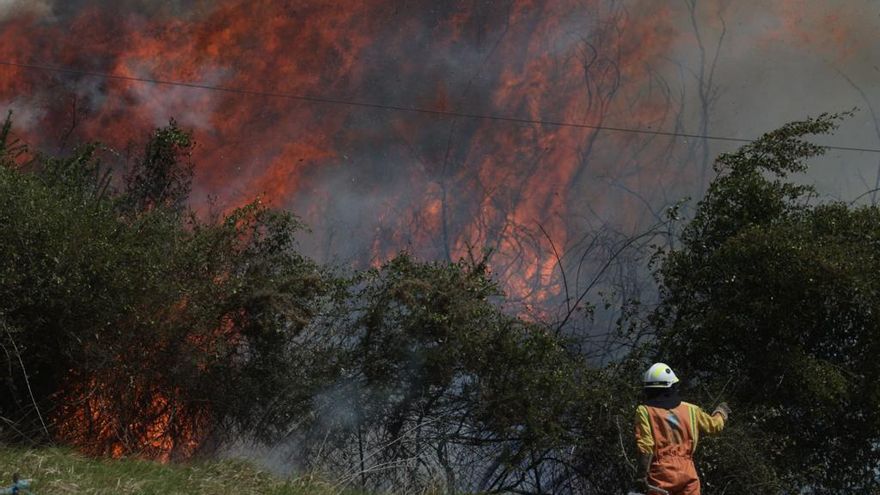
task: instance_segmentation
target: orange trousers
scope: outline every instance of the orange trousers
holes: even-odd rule
[[[701,495],[701,485],[692,459],[687,457],[671,456],[665,456],[658,459],[654,459],[651,465],[648,477],[649,484],[666,490],[672,495]]]

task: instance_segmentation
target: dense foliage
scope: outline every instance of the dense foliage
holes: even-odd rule
[[[314,331],[336,337],[340,372],[331,388],[317,399],[321,416],[310,432],[308,459],[311,465],[363,466],[354,481],[371,486],[413,491],[427,482],[441,482],[449,488],[500,491],[529,487],[540,492],[541,480],[534,475],[553,461],[549,453],[571,444],[573,420],[593,399],[582,385],[588,373],[579,359],[546,327],[508,315],[492,300],[500,294],[497,284],[489,277],[484,259],[445,263],[419,263],[404,253],[378,268],[359,274],[342,301]],[[573,469],[565,479],[542,481],[557,491],[572,478]],[[564,466],[581,465],[579,461],[568,457],[554,460]]]
[[[187,205],[193,171],[191,137],[173,123],[150,136],[141,155],[126,163],[102,163],[102,147],[90,144],[63,158],[31,154],[11,137],[8,121],[0,133],[0,420],[3,440],[60,440],[93,454],[183,458],[244,438],[279,447],[299,469],[324,470],[345,485],[409,492],[420,490],[592,494],[625,493],[635,472],[632,421],[640,372],[653,358],[669,362],[685,380],[685,398],[708,407],[725,397],[734,409],[733,421],[722,436],[702,442],[698,460],[707,489],[720,493],[869,493],[877,489],[880,452],[880,318],[880,208],[818,201],[812,188],[792,182],[788,175],[804,171],[805,160],[823,151],[801,138],[834,129],[836,115],[788,125],[717,161],[718,175],[679,239],[663,244],[679,248],[656,253],[659,305],[649,312],[632,300],[621,311],[615,349],[630,349],[611,356],[586,333],[567,333],[564,324],[512,316],[483,256],[452,262],[420,262],[404,252],[374,269],[359,271],[317,265],[298,251],[296,237],[303,229],[295,217],[256,202],[223,215],[194,214]],[[589,312],[579,316],[578,329],[590,329]]]
[[[502,309],[503,296],[482,258],[450,263],[424,263],[402,254],[376,269],[357,272],[321,268],[299,253],[294,239],[302,227],[292,215],[254,203],[221,216],[195,215],[185,206],[193,170],[188,157],[193,140],[173,124],[154,132],[140,156],[125,164],[103,164],[101,146],[89,145],[63,158],[29,154],[13,142],[7,125],[0,139],[0,293],[4,379],[0,415],[7,419],[6,439],[56,439],[94,454],[186,457],[244,437],[271,444],[292,445],[298,466],[337,472],[343,483],[410,491],[433,485],[457,489],[557,491],[578,484],[578,473],[595,477],[592,462],[569,448],[583,436],[598,438],[608,421],[595,421],[583,411],[610,417],[612,393],[549,326],[510,315]]]
[[[118,192],[112,192],[110,177],[98,158],[100,148],[90,145],[63,159],[38,156],[22,163],[11,152],[1,155],[0,184],[0,318],[4,388],[0,398],[0,414],[18,424],[74,444],[92,453],[118,454],[138,451],[150,456],[189,455],[218,429],[245,428],[256,420],[255,397],[265,396],[288,381],[286,340],[304,326],[314,309],[310,301],[323,291],[317,267],[293,249],[293,235],[299,226],[293,217],[252,204],[214,222],[201,222],[181,209],[179,196],[189,188],[187,173],[166,173],[175,157],[186,155],[190,138],[173,125],[153,135],[129,182]],[[149,173],[158,165],[165,173]],[[11,143],[7,131],[1,142]]]
[[[787,175],[805,171],[806,161],[824,150],[802,140],[803,135],[829,132],[839,116],[826,116],[789,124],[734,153],[723,155],[717,160],[717,177],[682,236],[682,248],[665,256],[661,271],[663,305],[655,316],[660,332],[659,353],[675,365],[707,399],[723,392],[734,409],[734,428],[716,445],[709,444],[716,461],[708,462],[707,479],[716,489],[727,488],[750,493],[839,493],[872,493],[877,490],[880,459],[880,319],[880,211],[876,206],[855,207],[847,203],[815,201],[813,187],[789,182]]]

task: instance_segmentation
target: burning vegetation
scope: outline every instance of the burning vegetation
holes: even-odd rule
[[[663,303],[650,312],[633,311],[598,343],[566,332],[565,322],[528,321],[503,310],[503,295],[488,271],[488,258],[473,255],[456,262],[421,262],[404,253],[373,269],[352,271],[320,266],[299,253],[293,236],[302,228],[294,217],[256,203],[204,221],[179,205],[188,188],[187,135],[174,125],[158,130],[118,183],[102,171],[100,147],[88,146],[65,158],[21,155],[5,128],[0,140],[0,224],[8,235],[0,243],[0,309],[5,393],[0,397],[5,439],[52,438],[96,455],[183,459],[244,440],[279,447],[298,468],[335,473],[339,485],[410,492],[431,486],[457,490],[606,493],[609,486],[623,490],[632,474],[624,432],[636,398],[632,383],[645,353],[661,352],[694,367],[682,366],[710,390],[726,389],[747,416],[720,442],[700,442],[711,461],[706,484],[727,482],[771,486],[774,494],[801,486],[877,486],[871,470],[844,470],[847,465],[874,466],[877,366],[869,350],[877,347],[872,302],[849,296],[879,294],[860,267],[870,265],[874,250],[854,247],[853,239],[875,238],[880,230],[878,210],[803,203],[811,188],[765,177],[803,170],[803,159],[822,151],[798,138],[834,127],[833,116],[790,125],[717,162],[723,171],[682,236],[683,248],[662,256]],[[819,420],[800,426],[801,436],[780,450],[766,438],[788,433],[776,411],[833,416],[843,407],[857,415],[844,424]],[[766,368],[804,383],[794,392],[778,382],[754,384]],[[819,462],[833,445],[843,445],[828,469],[799,474],[804,462]],[[769,299],[749,293],[767,284],[743,283],[771,273],[775,284]],[[805,242],[815,233],[825,247],[810,251],[790,242]],[[727,332],[705,332],[705,322],[732,321]],[[789,349],[782,359],[764,354],[764,346]],[[801,321],[787,322],[790,304],[798,304]],[[864,257],[862,264],[833,265],[850,256]],[[609,355],[608,340],[631,350]],[[848,323],[842,326],[827,316],[844,314]],[[718,287],[716,270],[732,275]],[[567,316],[589,323],[588,315]]]
[[[684,233],[666,208],[687,193],[702,194],[711,173],[708,141],[648,132],[609,132],[607,128],[683,130],[691,120],[706,135],[719,88],[712,77],[725,33],[725,2],[717,2],[716,40],[695,27],[701,12],[692,0],[678,13],[660,2],[611,0],[396,2],[368,0],[345,7],[332,0],[164,2],[16,2],[0,12],[0,101],[15,110],[15,135],[44,152],[28,152],[5,126],[0,141],[0,363],[5,371],[0,406],[3,438],[55,439],[96,455],[184,459],[244,440],[276,446],[296,468],[335,473],[341,485],[412,492],[436,485],[451,491],[604,494],[625,489],[633,473],[627,434],[636,392],[631,382],[644,359],[660,353],[697,379],[689,392],[707,401],[726,391],[744,419],[724,441],[705,443],[707,485],[773,493],[876,487],[877,406],[876,325],[871,316],[878,290],[852,266],[874,266],[870,252],[851,265],[840,261],[852,238],[875,238],[876,211],[813,207],[808,192],[783,180],[817,149],[797,139],[834,127],[828,116],[787,127],[718,162],[721,172]],[[679,89],[669,80],[668,51],[688,42],[701,54],[691,82]],[[644,298],[643,262],[654,253],[661,296]],[[828,39],[833,53],[852,54],[844,31],[836,27]],[[786,414],[814,418],[819,418],[791,439]],[[673,26],[682,12],[695,22],[687,42]],[[794,393],[765,372],[806,384]],[[803,1],[788,1],[780,8],[795,18]],[[814,39],[793,21],[785,24],[807,43]],[[811,249],[808,232],[823,238],[825,250]],[[683,95],[685,87],[698,95],[695,109]],[[828,315],[847,314],[842,331]],[[838,421],[844,411],[856,411],[851,422]],[[809,300],[792,318],[790,306]],[[785,283],[764,283],[768,272]]]
[[[114,181],[100,159],[103,149],[90,145],[65,158],[11,156],[15,149],[8,134],[3,135],[4,232],[23,243],[5,253],[13,261],[4,283],[6,303],[0,312],[8,343],[21,341],[31,366],[9,373],[3,411],[20,410],[29,402],[50,414],[39,418],[46,433],[94,454],[115,455],[139,454],[160,459],[191,456],[212,438],[222,438],[256,420],[253,394],[267,396],[289,380],[287,339],[303,327],[314,309],[308,302],[322,292],[318,267],[295,251],[293,237],[300,224],[291,216],[254,203],[210,222],[199,220],[183,207],[192,171],[186,159],[191,142],[188,135],[173,125],[157,131],[122,179]]]
[[[510,300],[544,310],[563,299],[564,286],[550,244],[565,252],[584,240],[574,233],[619,222],[637,230],[654,220],[639,217],[643,199],[625,192],[641,188],[627,178],[637,167],[642,178],[662,176],[675,156],[667,151],[670,139],[626,134],[603,134],[594,126],[667,127],[674,123],[673,96],[652,66],[675,40],[666,9],[655,2],[641,2],[638,16],[631,15],[621,1],[479,2],[361,2],[340,9],[337,1],[247,1],[208,2],[182,12],[172,7],[147,7],[137,3],[54,8],[55,17],[24,13],[4,25],[1,60],[27,58],[27,63],[43,63],[120,76],[103,80],[89,75],[7,67],[0,85],[0,100],[15,100],[14,107],[31,109],[20,118],[21,132],[34,143],[99,139],[115,149],[123,149],[143,132],[174,117],[192,131],[199,144],[193,204],[204,212],[212,202],[225,210],[259,199],[298,212],[315,231],[303,247],[320,261],[350,260],[357,266],[379,265],[404,248],[425,258],[455,261],[473,250],[492,249],[491,270],[503,281]],[[441,114],[465,109],[470,113],[579,124],[565,127],[467,118]],[[437,115],[357,106],[360,101],[419,107]],[[151,83],[144,80],[193,82],[230,91]],[[316,104],[296,96],[332,99],[355,104]],[[585,198],[594,198],[591,218],[584,219]],[[649,192],[648,201],[668,202],[670,197]]]

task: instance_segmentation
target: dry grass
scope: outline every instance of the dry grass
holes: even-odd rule
[[[0,488],[10,485],[13,472],[19,472],[22,478],[33,478],[32,490],[35,494],[120,495],[169,495],[173,494],[188,495],[238,494],[249,495],[339,495],[332,485],[306,477],[294,480],[282,480],[245,462],[229,461],[198,462],[184,465],[161,464],[137,459],[93,459],[75,453],[67,449],[53,448],[27,449],[0,447]]]

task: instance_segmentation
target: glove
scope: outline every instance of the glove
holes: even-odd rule
[[[653,458],[653,454],[645,454],[639,453],[637,459],[638,461],[636,477],[635,483],[637,491],[645,493],[649,493],[649,488],[648,475]]]
[[[646,495],[670,495],[668,491],[651,485],[647,479],[648,478],[642,478],[635,481],[635,489],[642,493]]]
[[[731,412],[730,408],[726,402],[721,402],[716,408],[712,414],[721,414],[726,423],[728,419]]]

